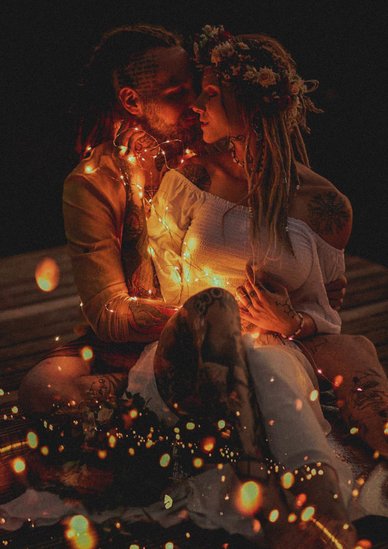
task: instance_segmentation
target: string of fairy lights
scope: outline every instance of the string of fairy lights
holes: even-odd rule
[[[211,423],[189,418],[182,419],[173,427],[166,429],[147,408],[145,403],[129,394],[127,399],[118,404],[110,395],[91,394],[88,402],[81,408],[73,401],[67,402],[67,410],[61,410],[62,416],[72,428],[78,429],[84,439],[80,447],[102,462],[114,459],[114,455],[126,455],[128,459],[144,456],[144,452],[153,452],[160,469],[169,471],[169,478],[176,480],[198,473],[210,463],[220,472],[220,483],[226,483],[225,464],[236,464],[241,455],[232,418],[220,418]],[[72,445],[73,437],[68,438],[62,424],[56,424],[52,419],[42,418],[39,433],[29,429],[25,439],[0,447],[0,455],[8,455],[26,451],[38,453],[42,459],[55,460],[61,455],[66,456],[67,445]],[[267,510],[263,517],[261,507],[263,488],[260,479],[251,479],[241,483],[236,493],[225,493],[225,501],[232,499],[237,510],[243,515],[251,518],[253,532],[257,533],[262,529],[261,520],[275,523],[282,518],[278,508]],[[191,253],[197,243],[193,240],[183,242],[183,267],[172,265],[171,281],[176,284],[189,283],[203,278],[213,285],[228,287],[228,281],[220,278],[207,267],[201,268],[191,261]],[[126,146],[117,144],[118,132],[113,143],[120,153],[120,181],[125,185],[131,185],[132,191],[146,208],[153,208],[152,196],[155,189],[147,189],[129,173],[146,160],[144,156],[129,154]],[[321,463],[307,464],[293,471],[288,471],[268,457],[262,467],[266,474],[276,474],[284,491],[292,489],[297,481],[310,481],[313,477],[325,475]],[[321,532],[324,539],[338,549],[342,547],[341,543],[329,529],[315,517],[315,507],[308,502],[305,494],[301,493],[295,497],[294,510],[290,511],[285,519],[287,523],[310,522]],[[75,515],[67,520],[65,535],[74,547],[95,547],[99,541],[90,521],[82,515]],[[50,261],[36,270],[36,281],[42,291],[52,291],[59,282],[59,268],[53,259],[45,258]],[[26,475],[28,459],[20,455],[10,459],[10,465],[16,477]],[[165,168],[170,169],[163,146],[171,140],[158,144],[155,139],[154,146],[144,149],[144,153],[150,152],[155,160],[161,153],[165,159]],[[169,232],[171,239],[175,236],[168,222],[168,205],[163,213],[155,212],[163,229]],[[81,351],[81,357],[86,362],[93,360],[93,348],[86,346]],[[338,388],[344,379],[340,374],[331,382],[319,368],[317,373]],[[9,414],[3,414],[3,420],[13,421],[19,414],[19,410],[15,405]],[[365,481],[361,476],[352,491],[352,497],[357,498]],[[88,160],[84,168],[86,174],[92,174],[99,170]],[[164,497],[165,508],[170,509],[175,503],[167,493]],[[309,397],[312,402],[318,398],[318,391],[314,390]],[[173,549],[174,541],[165,543],[165,549]],[[350,427],[350,434],[357,434],[357,427]],[[295,401],[296,409],[301,409],[301,401]],[[122,529],[121,522],[116,522],[114,528]],[[186,148],[185,154],[189,158],[193,153]],[[150,246],[148,250],[151,258],[155,252]],[[129,296],[130,300],[138,301],[137,296]],[[5,391],[0,388],[0,397],[5,396]],[[0,517],[0,527],[7,520]],[[33,527],[35,523],[29,518],[28,523]],[[374,452],[374,458],[378,459],[380,453]],[[345,523],[342,528],[346,529],[350,526]],[[134,127],[135,132],[144,131]],[[269,425],[273,426],[274,420],[270,420]],[[333,499],[338,498],[338,494],[334,494]],[[191,538],[188,530],[186,538]]]

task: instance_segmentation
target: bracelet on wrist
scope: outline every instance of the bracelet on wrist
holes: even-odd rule
[[[288,335],[282,335],[283,338],[286,339],[292,340],[297,338],[301,333],[304,325],[304,319],[303,315],[298,312],[296,313],[300,320],[299,326],[298,327],[294,332]]]

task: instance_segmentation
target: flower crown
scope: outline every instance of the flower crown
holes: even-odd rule
[[[308,89],[305,81],[300,78],[291,64],[284,60],[267,41],[260,42],[254,39],[247,42],[234,37],[221,26],[213,26],[207,25],[202,29],[202,33],[195,38],[193,46],[194,60],[200,69],[211,65],[215,70],[219,79],[224,82],[234,82],[254,89],[260,99],[263,109],[271,112],[283,110],[296,101],[297,97],[316,88],[318,84],[316,81],[308,81],[313,84],[313,88]]]

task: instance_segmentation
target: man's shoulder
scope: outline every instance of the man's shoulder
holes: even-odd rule
[[[300,178],[301,187],[300,196],[300,204],[296,206],[300,217],[318,234],[325,240],[336,248],[344,248],[348,241],[351,233],[352,225],[352,207],[349,198],[344,194],[329,180],[307,167],[298,164],[298,174]]]
[[[209,172],[209,167],[207,159],[196,156],[186,160],[177,170],[180,173],[200,189],[206,191],[209,189],[210,184],[211,180]]]

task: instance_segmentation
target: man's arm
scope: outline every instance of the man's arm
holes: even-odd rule
[[[121,255],[122,233],[126,208],[126,192],[117,167],[113,160],[97,151],[88,159],[82,162],[66,180],[64,188],[63,205],[65,229],[72,261],[75,281],[81,298],[83,313],[95,332],[102,340],[122,342],[129,341],[152,341],[157,339],[167,320],[175,310],[151,302],[131,299],[127,288]],[[135,234],[138,229],[135,216],[132,220]],[[140,261],[141,253],[133,254],[133,260]],[[133,271],[137,271],[140,265],[133,265]],[[136,237],[131,245],[136,246]]]

